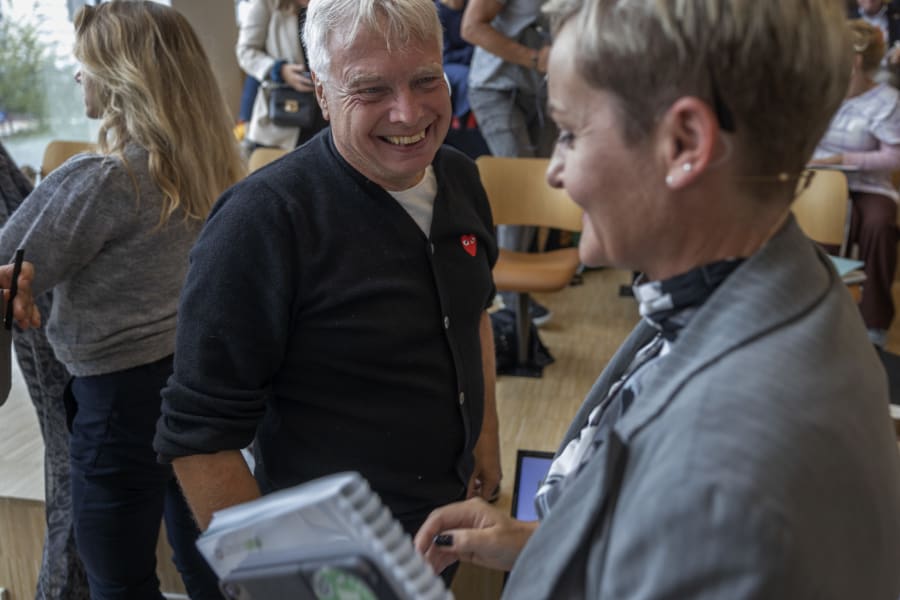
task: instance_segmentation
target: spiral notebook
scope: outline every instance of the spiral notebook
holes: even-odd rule
[[[209,529],[197,540],[197,546],[219,578],[226,597],[236,600],[324,600],[350,598],[361,600],[452,600],[453,596],[413,546],[412,541],[360,474],[349,471],[325,477],[214,513]]]

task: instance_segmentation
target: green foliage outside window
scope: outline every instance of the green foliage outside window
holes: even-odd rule
[[[32,119],[42,122],[46,115],[46,89],[43,83],[44,73],[53,68],[47,52],[46,46],[39,38],[37,26],[32,23],[16,21],[10,17],[9,0],[4,5],[5,10],[0,10],[0,110],[6,113],[7,119],[18,117]]]

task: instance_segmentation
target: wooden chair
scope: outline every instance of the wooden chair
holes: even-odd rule
[[[840,248],[839,256],[846,256],[850,221],[850,210],[849,195],[846,176],[838,170],[814,169],[801,176],[796,196],[791,207],[800,227],[808,237],[820,243],[834,245]],[[806,186],[807,178],[811,173],[811,178]]]
[[[96,152],[98,148],[97,144],[85,141],[59,140],[52,140],[48,144],[44,151],[40,171],[40,178],[43,179],[51,172],[71,157],[79,153],[86,152]]]
[[[575,204],[564,191],[551,188],[544,178],[550,159],[482,156],[476,160],[491,208],[495,225],[524,225],[546,227],[576,232],[582,230],[582,209]],[[498,291],[516,292],[517,330],[517,358],[520,366],[527,364],[530,339],[529,294],[536,292],[557,292],[569,284],[579,264],[577,248],[564,248],[540,253],[517,252],[501,249],[493,273],[494,281]]]
[[[248,162],[248,173],[251,173],[265,165],[287,154],[290,151],[280,148],[276,148],[260,147],[253,150],[250,155]]]

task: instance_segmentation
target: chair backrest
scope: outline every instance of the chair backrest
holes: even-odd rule
[[[807,187],[802,189],[807,178],[805,173],[800,180],[797,194],[791,207],[800,227],[809,238],[821,243],[842,246],[846,243],[849,221],[848,222],[849,194],[846,177],[841,171],[817,169],[812,171],[813,175]]]
[[[531,225],[555,228],[568,231],[581,231],[583,210],[575,204],[564,190],[552,188],[545,180],[549,159],[541,158],[518,158],[481,156],[476,161],[491,208],[495,225]]]
[[[290,151],[280,148],[276,148],[260,147],[253,150],[248,161],[248,174],[283,156]]]
[[[68,159],[76,154],[84,152],[96,152],[98,148],[97,144],[85,141],[59,140],[53,140],[48,143],[43,155],[40,171],[41,180]]]

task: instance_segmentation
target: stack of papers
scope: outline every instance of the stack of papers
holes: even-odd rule
[[[243,600],[341,598],[368,600],[452,600],[452,595],[413,546],[410,538],[359,473],[349,472],[328,476],[215,513],[209,528],[197,541],[197,546],[220,579],[228,597]]]
[[[865,274],[862,270],[864,263],[861,261],[828,255],[837,272],[844,282],[848,284],[863,282],[866,278]]]

